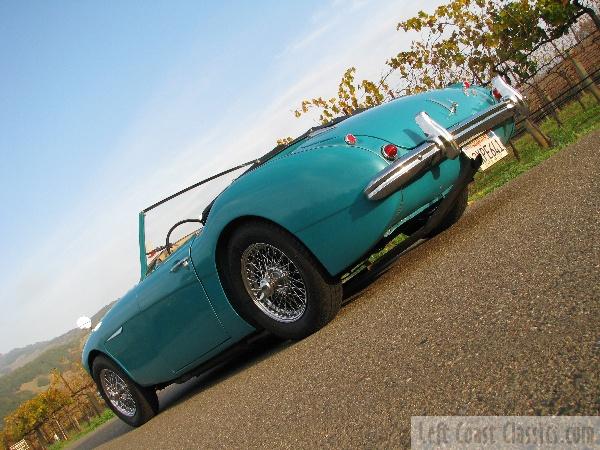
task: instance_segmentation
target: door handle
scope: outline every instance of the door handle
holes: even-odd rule
[[[190,261],[189,256],[182,259],[177,262],[171,267],[170,272],[173,273],[179,270],[180,267],[187,268],[189,267],[189,263]]]

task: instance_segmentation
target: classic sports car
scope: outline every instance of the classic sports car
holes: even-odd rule
[[[199,218],[176,222],[166,235],[166,244],[147,253],[145,235],[145,216],[148,211],[226,172],[197,183],[140,212],[141,281],[117,302],[90,334],[82,355],[83,364],[90,373],[107,403],[124,422],[137,427],[151,418],[158,411],[157,389],[185,380],[222,361],[259,332],[267,332],[286,339],[300,339],[320,329],[336,316],[342,301],[342,284],[365,268],[363,262],[401,232],[415,239],[438,233],[459,219],[466,206],[467,186],[476,170],[490,166],[508,153],[504,145],[514,131],[514,117],[526,108],[522,95],[498,76],[490,87],[472,86],[465,82],[442,89],[398,99],[312,129],[290,143],[278,147],[256,161],[212,201]],[[172,230],[183,224],[196,224],[195,231],[171,243]]]

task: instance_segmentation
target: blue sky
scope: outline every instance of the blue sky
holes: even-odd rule
[[[0,234],[4,239],[0,269],[0,352],[55,336],[73,327],[78,315],[95,313],[99,308],[120,296],[137,281],[137,210],[197,180],[268,151],[279,137],[297,135],[315,123],[316,117],[294,118],[291,112],[304,97],[333,95],[343,70],[354,64],[360,77],[375,77],[383,71],[386,58],[408,45],[411,37],[395,30],[395,23],[423,8],[431,9],[439,3],[407,0],[207,2],[177,0],[148,2],[8,1],[0,3],[0,157]]]

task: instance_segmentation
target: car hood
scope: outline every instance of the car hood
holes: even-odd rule
[[[494,101],[485,88],[470,88],[466,90],[457,86],[399,98],[346,119],[335,127],[337,137],[352,134],[358,138],[362,136],[368,136],[384,140],[405,149],[411,149],[419,145],[426,140],[426,136],[415,122],[415,116],[424,110],[436,121],[447,128],[457,124],[467,119],[474,114],[490,106]]]

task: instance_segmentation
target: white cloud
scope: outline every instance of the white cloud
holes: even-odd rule
[[[287,47],[281,54],[277,55],[276,59],[281,59],[307,47],[307,46],[315,41],[332,27],[334,23],[326,23],[315,29],[309,34],[304,36],[299,40],[293,43]]]

